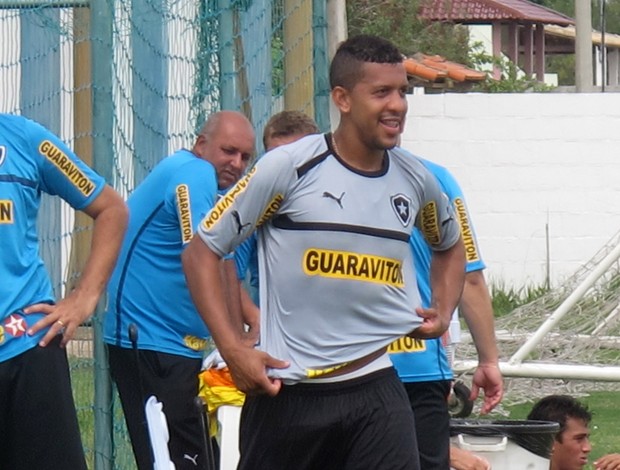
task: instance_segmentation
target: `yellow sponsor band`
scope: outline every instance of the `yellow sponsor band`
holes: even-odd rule
[[[402,264],[399,260],[365,254],[310,248],[303,255],[303,269],[306,274],[312,276],[316,275],[324,277],[373,282],[398,287],[404,287]]]
[[[432,245],[438,245],[441,240],[436,202],[431,201],[424,206],[421,212],[421,224],[422,232],[427,241]]]
[[[92,194],[95,189],[95,185],[89,178],[85,176],[75,163],[60,149],[50,141],[46,140],[39,145],[39,152],[57,167],[71,182],[82,194],[88,197]]]
[[[338,370],[344,367],[350,363],[346,362],[336,366],[323,369],[306,369],[306,377],[309,378],[316,378],[330,373]]]
[[[192,218],[190,208],[190,199],[188,187],[186,184],[181,184],[176,187],[176,202],[179,215],[182,237],[182,243],[184,244],[190,242],[193,236],[192,223]]]
[[[258,224],[257,222],[257,227],[260,226],[275,214],[281,205],[284,196],[280,194],[276,194],[274,198],[270,202],[265,210],[259,219]]]
[[[13,213],[13,200],[0,200],[0,224],[14,224]]]
[[[465,246],[467,263],[477,261],[480,259],[477,246],[475,242],[469,219],[466,207],[464,201],[460,198],[455,198],[454,203],[458,217],[460,227],[463,240]]]
[[[5,334],[4,327],[0,326],[0,344],[3,344],[5,340]]]
[[[421,352],[426,351],[426,343],[424,340],[407,337],[402,337],[392,343],[388,346],[388,352],[389,354],[409,352]]]
[[[192,335],[186,335],[183,339],[184,344],[189,348],[195,351],[202,351],[206,350],[208,341],[206,339],[197,337]]]
[[[254,166],[246,175],[245,177],[238,181],[236,185],[225,194],[217,203],[202,222],[202,226],[204,230],[208,231],[220,220],[222,216],[232,205],[237,196],[245,191],[249,181],[256,170]]]

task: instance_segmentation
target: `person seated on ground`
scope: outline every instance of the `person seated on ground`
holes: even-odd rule
[[[559,423],[560,427],[553,443],[550,465],[550,470],[582,470],[588,462],[588,457],[592,449],[589,426],[592,419],[592,414],[586,405],[571,396],[561,395],[549,395],[539,400],[534,406],[526,418],[530,420],[550,421]],[[607,454],[593,463],[595,470],[607,470],[620,469],[620,454]]]

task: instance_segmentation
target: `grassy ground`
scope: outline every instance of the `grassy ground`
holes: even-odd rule
[[[593,448],[591,454],[590,463],[599,457],[608,453],[620,453],[620,432],[617,425],[620,421],[620,412],[618,392],[607,392],[599,391],[597,392],[592,392],[589,396],[580,398],[582,402],[586,403],[593,414],[593,420],[590,426],[591,430],[591,441]],[[531,408],[532,403],[509,407],[510,413],[510,419],[525,419]],[[590,464],[585,468],[588,470],[595,468]]]
[[[97,452],[94,448],[94,441],[95,429],[93,396],[94,398],[94,372],[92,359],[73,357],[70,362],[72,371],[72,385],[74,392],[74,398],[77,410],[78,420],[82,436],[82,441],[85,451],[88,466],[91,470],[95,468],[95,456]],[[112,420],[113,432],[113,442],[115,458],[113,469],[118,470],[135,470],[135,464],[120,405],[115,401]],[[102,425],[99,430],[105,431]]]
[[[493,310],[496,317],[500,317],[513,311],[515,308],[533,301],[544,295],[550,290],[546,285],[533,286],[525,286],[517,289],[512,287],[508,288],[502,284],[491,284],[490,288]]]

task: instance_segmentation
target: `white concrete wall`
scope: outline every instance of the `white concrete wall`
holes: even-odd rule
[[[403,146],[416,154],[447,166],[457,178],[464,191],[487,266],[487,277],[491,282],[517,288],[541,285],[545,280],[549,258],[551,284],[556,285],[590,259],[620,228],[620,93],[578,94],[543,93],[539,94],[446,94],[409,96],[409,114],[402,142]],[[545,240],[548,226],[549,250]]]

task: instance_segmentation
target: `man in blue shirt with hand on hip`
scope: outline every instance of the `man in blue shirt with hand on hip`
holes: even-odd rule
[[[86,466],[72,393],[67,356],[64,348],[81,324],[93,313],[115,263],[127,222],[127,209],[121,197],[97,174],[84,163],[56,136],[41,125],[22,116],[0,114],[0,276],[0,427],[0,467],[14,470],[82,470]],[[75,209],[83,211],[95,220],[90,254],[75,289],[56,303],[50,279],[41,258],[36,226],[42,193],[59,196]]]

